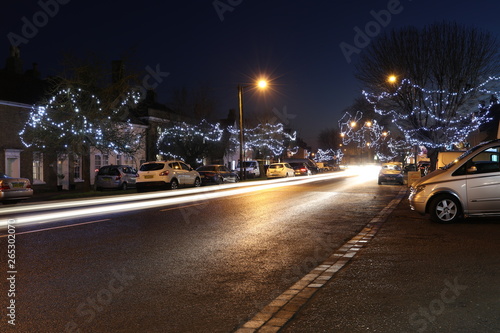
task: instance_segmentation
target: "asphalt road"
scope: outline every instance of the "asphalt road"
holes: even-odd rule
[[[15,298],[8,295],[12,280],[2,283],[2,329],[18,332],[231,332],[240,329],[253,317],[354,237],[396,197],[402,186],[377,186],[375,178],[349,177],[246,193],[219,199],[189,201],[177,206],[162,206],[133,212],[111,213],[103,205],[102,213],[89,217],[75,217],[70,220],[16,227],[16,251]],[[457,274],[455,259],[465,266],[477,253],[481,255],[465,276],[474,278],[478,267],[488,268],[477,284],[498,276],[498,236],[496,222],[458,225],[452,234],[441,229],[456,227],[435,225],[418,216],[411,215],[415,223],[398,218],[386,222],[375,237],[298,311],[282,330],[289,332],[359,332],[363,331],[402,332],[388,329],[396,317],[401,324],[395,327],[416,331],[424,325],[421,317],[415,315],[413,325],[408,321],[409,316],[432,303],[446,285],[444,279],[458,284],[465,283],[472,292],[477,283]],[[467,247],[453,239],[462,232],[473,233],[475,242]],[[491,292],[489,306],[498,306],[498,283],[482,287]],[[15,326],[8,323],[7,304],[15,299]],[[2,263],[8,257],[6,233],[3,229],[0,248]],[[446,312],[462,304],[462,295],[453,303],[446,303]],[[417,293],[412,302],[402,296],[402,289]],[[409,263],[423,265],[427,270],[418,273]],[[412,214],[401,204],[394,213]],[[429,228],[434,247],[427,245]],[[426,325],[428,332],[438,320]],[[423,278],[434,284],[417,283]],[[437,250],[444,245],[446,256]],[[483,236],[481,228],[488,228],[488,234]],[[396,310],[389,305],[396,299]],[[487,236],[486,245],[478,241]],[[445,319],[444,309],[438,319]]]

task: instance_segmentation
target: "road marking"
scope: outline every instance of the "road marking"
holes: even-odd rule
[[[199,204],[194,204],[181,206],[173,207],[160,210],[162,212],[168,211],[172,210],[181,209],[194,206],[204,205],[207,203],[197,203]]]
[[[365,226],[359,233],[344,244],[338,249],[327,259],[308,273],[301,279],[262,309],[250,320],[243,324],[235,333],[253,333],[278,332],[300,309],[304,304],[356,255],[360,249],[367,245],[374,237],[388,217],[405,196],[407,192],[407,188],[402,188],[393,200],[384,208],[369,222]]]
[[[67,225],[41,229],[34,230],[22,232],[16,232],[16,236],[17,235],[32,233],[45,231],[58,229],[71,227],[89,224],[97,223],[102,222],[109,221],[112,219],[100,219],[102,220],[98,220],[80,223]],[[1,235],[0,238],[3,237],[7,237],[7,235]]]

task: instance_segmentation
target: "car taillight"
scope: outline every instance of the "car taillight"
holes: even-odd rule
[[[305,172],[308,170],[305,168],[301,168],[300,171]]]
[[[115,177],[115,180],[120,180],[121,179],[121,175],[119,175]]]
[[[31,184],[27,184],[26,188],[32,188]]]
[[[0,182],[0,191],[8,190],[10,189],[10,185],[9,187],[8,185],[3,183],[4,182]]]
[[[213,173],[206,173],[206,176],[211,177],[213,177],[217,174]]]
[[[158,175],[161,176],[168,176],[169,172],[168,170],[162,172]]]

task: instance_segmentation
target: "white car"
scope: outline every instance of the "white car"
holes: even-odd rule
[[[286,177],[294,177],[295,175],[295,170],[287,163],[272,163],[274,164],[270,164],[266,172],[267,179],[271,178]]]
[[[180,186],[192,186],[199,187],[201,184],[201,178],[199,173],[187,164],[181,161],[156,161],[143,163],[139,169],[136,181],[136,187],[138,192],[142,192],[148,189],[176,189]]]
[[[3,204],[12,203],[17,203],[18,201],[30,198],[33,196],[33,190],[30,183],[29,179],[23,178],[13,178],[6,175],[7,174],[0,173],[0,200]]]

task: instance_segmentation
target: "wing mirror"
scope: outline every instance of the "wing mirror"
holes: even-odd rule
[[[475,173],[477,172],[477,168],[476,166],[472,166],[467,169],[467,173]]]

